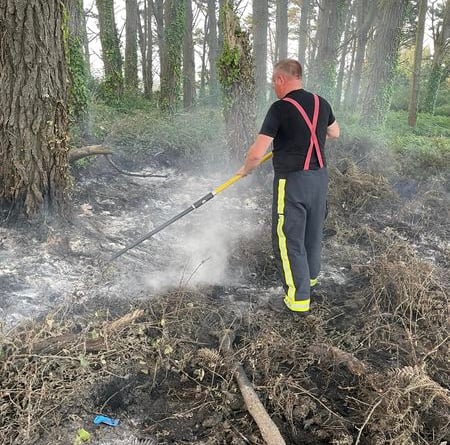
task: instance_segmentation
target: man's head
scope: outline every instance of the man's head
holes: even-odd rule
[[[276,95],[280,99],[282,98],[291,91],[302,88],[302,68],[299,62],[293,59],[285,59],[278,62],[274,67],[272,78],[272,85]]]

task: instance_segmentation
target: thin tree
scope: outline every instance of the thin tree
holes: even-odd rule
[[[353,16],[353,5],[351,4],[347,11],[347,15],[344,28],[345,29],[343,39],[340,50],[340,59],[337,80],[336,89],[336,93],[334,101],[335,107],[336,109],[340,108],[343,88],[344,76],[346,61],[348,53],[348,46],[354,41],[350,37],[353,31],[351,24]]]
[[[31,2],[27,0],[0,2],[1,55],[0,60],[0,204],[8,207],[13,214],[31,216],[42,210],[52,210],[57,212],[63,208],[65,192],[69,182],[67,155],[68,150],[67,139],[67,112],[68,74],[64,47],[65,11],[63,3],[59,0],[48,0],[44,2]]]
[[[352,72],[351,90],[349,95],[348,104],[350,109],[355,109],[358,101],[363,69],[364,58],[366,53],[366,49],[369,37],[369,31],[375,20],[378,8],[378,2],[376,1],[369,2],[369,0],[357,0],[356,9],[356,21],[357,35],[356,50],[354,62],[354,66]]]
[[[138,19],[138,26],[139,46],[141,54],[142,64],[142,76],[144,91],[144,97],[148,99],[152,98],[153,80],[153,46],[152,23],[152,15],[151,2],[148,0],[143,0],[143,9],[138,11],[139,16]]]
[[[102,86],[102,93],[105,100],[114,102],[122,95],[123,91],[122,57],[120,52],[119,43],[119,39],[117,31],[114,13],[114,4],[113,0],[96,0],[96,4],[98,12],[99,29],[100,33],[100,39],[102,50],[102,57],[104,68],[105,77]]]
[[[164,61],[164,44],[165,40],[164,17],[164,0],[149,0],[150,2],[152,12],[155,19],[156,25],[156,30],[158,45],[159,62],[160,72],[160,78],[161,78]]]
[[[253,15],[252,20],[254,56],[256,72],[255,76],[257,96],[257,103],[260,108],[266,104],[267,88],[267,42],[268,16],[268,0],[253,0]]]
[[[422,59],[423,45],[425,23],[427,8],[427,0],[419,0],[419,12],[417,25],[415,49],[414,62],[412,81],[411,96],[409,106],[408,121],[408,125],[412,127],[416,125],[418,105],[418,100],[420,84],[420,76]]]
[[[185,0],[185,21],[183,41],[183,106],[186,108],[193,106],[195,95],[195,63],[194,56],[193,33],[193,21],[192,0]]]
[[[320,7],[316,38],[317,42],[317,52],[311,71],[310,79],[308,84],[320,94],[331,101],[335,98],[336,78],[337,55],[341,34],[343,30],[345,9],[348,5],[345,0],[322,0]]]
[[[287,58],[288,40],[288,0],[276,0],[276,59],[281,60]]]
[[[184,0],[166,0],[165,4],[164,19],[164,31],[165,37],[164,41],[161,74],[160,108],[172,114],[176,109],[181,90],[181,78],[182,46],[184,31]]]
[[[449,69],[448,57],[450,49],[450,0],[446,0],[442,12],[443,17],[441,22],[438,24],[434,34],[434,52],[432,62],[431,72],[429,76],[424,104],[424,111],[431,113],[434,113],[437,96],[442,79],[446,77]]]
[[[126,19],[125,30],[126,34],[125,53],[124,80],[125,88],[130,92],[136,92],[138,88],[137,50],[138,13],[138,9],[137,0],[126,0]]]
[[[378,17],[372,50],[368,57],[370,61],[366,83],[367,87],[365,93],[362,105],[362,123],[369,125],[376,125],[384,122],[386,114],[389,109],[392,95],[392,84],[396,66],[397,66],[402,26],[404,21],[406,8],[408,0],[399,0],[395,1],[385,0],[379,0],[380,13]]]
[[[311,0],[303,0],[300,12],[299,30],[298,49],[298,59],[302,66],[305,67],[306,57],[306,51],[308,40],[308,20],[310,9],[311,4]],[[304,80],[306,80],[304,75]]]
[[[217,63],[218,46],[217,27],[216,4],[216,0],[207,0],[208,26],[208,35],[207,39],[209,55],[209,91],[212,103],[217,103],[218,97],[218,86]]]

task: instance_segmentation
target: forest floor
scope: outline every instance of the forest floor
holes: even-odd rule
[[[266,303],[283,295],[271,256],[270,227],[271,181],[261,185],[246,178],[195,212],[111,263],[108,257],[191,204],[226,179],[226,173],[187,171],[169,157],[156,156],[145,165],[149,170],[168,175],[167,179],[127,177],[113,172],[101,157],[77,174],[73,195],[74,212],[65,222],[48,221],[42,226],[0,226],[0,313],[3,326],[0,339],[0,444],[82,444],[78,431],[83,428],[91,434],[89,443],[98,445],[143,444],[264,444],[257,427],[248,413],[233,377],[237,362],[242,364],[258,395],[288,444],[443,444],[450,440],[449,283],[449,179],[437,174],[424,180],[403,176],[383,176],[368,167],[370,158],[353,156],[361,147],[343,145],[336,153],[330,172],[330,212],[326,225],[319,302],[314,303],[310,317],[274,313]],[[97,413],[121,420],[117,427],[92,424]],[[219,348],[223,332],[233,333],[232,356]]]

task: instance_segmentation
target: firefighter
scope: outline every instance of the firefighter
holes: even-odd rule
[[[257,166],[273,142],[273,161],[274,173],[272,219],[272,243],[275,257],[285,293],[284,297],[271,302],[271,307],[276,310],[288,310],[305,315],[309,313],[311,290],[316,284],[320,269],[321,245],[324,221],[326,214],[326,200],[328,185],[328,176],[324,151],[326,138],[338,138],[340,130],[329,103],[323,98],[303,89],[302,68],[298,60],[286,59],[277,63],[274,67],[272,78],[272,86],[276,95],[279,100],[273,103],[268,111],[256,140],[248,150],[244,164],[236,174],[246,176]]]

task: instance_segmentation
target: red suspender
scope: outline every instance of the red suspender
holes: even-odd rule
[[[324,167],[323,166],[323,162],[319,144],[316,133],[319,111],[319,100],[318,96],[314,93],[314,105],[313,118],[312,123],[303,107],[296,101],[290,98],[284,98],[283,101],[289,102],[295,106],[303,118],[309,129],[311,133],[311,138],[310,143],[304,165],[304,170],[309,170],[310,162],[312,154],[313,147],[314,147],[320,168]]]

